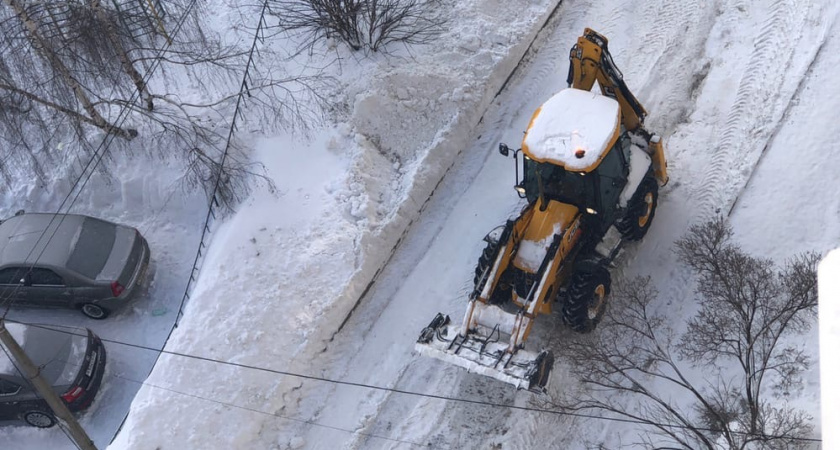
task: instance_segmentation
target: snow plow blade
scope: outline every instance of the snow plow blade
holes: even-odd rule
[[[550,372],[554,362],[552,353],[546,350],[536,353],[519,349],[512,353],[508,352],[509,345],[501,337],[498,327],[491,329],[481,326],[468,332],[466,336],[459,335],[460,325],[451,325],[449,316],[440,313],[423,329],[414,348],[422,355],[432,357],[466,369],[470,372],[492,377],[520,388],[543,394],[547,387]]]

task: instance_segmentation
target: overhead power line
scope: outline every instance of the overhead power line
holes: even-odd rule
[[[412,391],[369,384],[329,378],[239,363],[162,349],[158,349],[142,345],[124,342],[100,337],[101,341],[134,348],[190,359],[279,375],[339,385],[349,386],[367,389],[438,400],[537,413],[616,422],[676,429],[683,429],[714,432],[720,431],[709,428],[688,426],[637,420],[628,418],[601,416],[592,414],[538,408],[478,400]],[[48,326],[17,321],[7,320],[7,321],[56,331],[77,336],[84,336],[73,331],[57,329],[55,324]],[[821,442],[821,439],[778,436],[772,435],[760,435],[769,439],[786,439],[794,441],[811,442]],[[736,431],[730,431],[734,435],[751,435],[751,433]]]
[[[417,446],[424,447],[425,445],[411,441],[374,434],[360,431],[352,430],[308,420],[291,417],[280,414],[268,412],[219,400],[185,392],[171,388],[157,385],[144,381],[140,381],[125,377],[121,375],[114,374],[113,377],[118,378],[152,388],[161,390],[229,407],[243,410],[259,414],[283,419],[317,427],[330,429],[351,434]]]

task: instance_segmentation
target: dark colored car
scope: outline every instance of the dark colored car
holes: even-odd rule
[[[20,213],[0,223],[0,298],[4,302],[11,302],[14,307],[48,307],[80,309],[85,315],[94,319],[103,319],[112,311],[124,306],[143,279],[149,263],[149,246],[137,229],[86,216],[67,214]]]
[[[60,396],[71,411],[76,412],[87,408],[93,400],[100,386],[103,376],[106,360],[106,351],[101,341],[91,330],[84,328],[71,328],[44,326],[30,326],[7,322],[5,326],[35,365],[41,367],[40,373]],[[56,423],[56,419],[45,401],[18,370],[5,352],[0,352],[0,420],[22,420],[30,425],[43,428],[51,427]]]

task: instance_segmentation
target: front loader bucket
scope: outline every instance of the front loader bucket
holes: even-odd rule
[[[469,331],[465,337],[459,334],[461,326],[451,325],[449,316],[439,313],[428,326],[423,329],[414,347],[421,355],[429,356],[466,369],[470,372],[492,377],[510,384],[539,393],[545,392],[554,360],[552,353],[546,350],[536,353],[520,349],[512,353],[508,352],[508,343],[502,339],[498,327],[491,329],[481,326]]]

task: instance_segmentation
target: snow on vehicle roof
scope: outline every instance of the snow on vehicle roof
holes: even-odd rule
[[[568,88],[557,93],[544,103],[533,115],[522,144],[522,149],[528,157],[539,162],[549,162],[563,167],[567,170],[589,172],[595,168],[617,137],[620,117],[618,101],[594,92]]]

